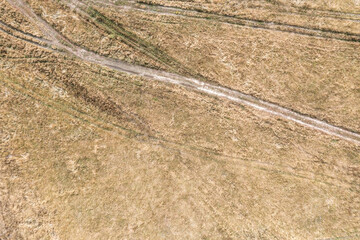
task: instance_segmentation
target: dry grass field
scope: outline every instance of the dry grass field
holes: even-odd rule
[[[0,239],[167,239],[360,239],[360,141],[350,141],[341,135],[328,134],[311,124],[307,125],[248,104],[194,90],[190,87],[152,79],[146,74],[131,73],[109,65],[104,59],[115,59],[123,62],[194,78],[204,83],[229,88],[336,127],[353,134],[359,140],[360,125],[360,2],[351,0],[335,1],[293,1],[289,0],[257,1],[154,1],[0,0]]]

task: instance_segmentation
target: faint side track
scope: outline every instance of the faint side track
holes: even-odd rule
[[[314,180],[314,172],[292,167],[288,165],[285,165],[269,163],[257,160],[227,155],[210,148],[190,145],[157,137],[156,136],[148,135],[142,131],[139,132],[135,130],[117,124],[111,121],[107,121],[92,115],[79,109],[75,106],[63,102],[61,103],[48,99],[40,93],[35,94],[20,83],[14,80],[8,79],[9,80],[1,79],[0,84],[1,84],[19,93],[24,96],[34,100],[45,106],[68,115],[89,125],[106,131],[115,132],[126,137],[136,136],[141,138],[145,137],[149,137],[155,144],[164,148],[176,151],[179,147],[183,147],[188,150],[204,153],[209,153],[222,159],[226,159],[225,162],[237,165],[240,163],[246,167],[257,169],[263,171],[280,173],[289,176],[312,181]],[[334,186],[341,188],[347,188],[351,189],[352,183],[342,178],[337,178],[327,175],[319,174],[327,180],[318,181],[324,184]],[[83,100],[91,104],[93,97],[90,96],[90,100],[87,96]],[[101,109],[106,112],[109,109]],[[73,91],[74,87],[69,89]]]
[[[283,14],[295,16],[306,16],[322,18],[328,18],[340,20],[344,20],[356,22],[360,22],[360,14],[347,12],[335,11],[327,10],[323,10],[311,8],[304,8],[292,6],[282,6],[278,5],[277,7],[276,5],[276,10],[274,10],[270,7],[256,6],[247,6],[248,8],[257,9],[262,9],[266,10],[273,11]]]
[[[352,20],[356,20],[354,21],[360,20],[360,13],[350,12],[339,11],[333,10],[328,10],[316,8],[310,8],[298,6],[289,6],[278,4],[274,6],[276,6],[276,10],[277,12],[286,13],[297,15],[305,15],[321,17],[335,18],[339,17],[341,19]],[[160,6],[160,5],[152,2],[148,2],[143,0],[123,0],[118,4],[122,4],[125,2],[135,4],[144,4],[149,5]],[[246,5],[246,8],[255,9],[259,9],[272,10],[271,6],[266,6],[259,4],[261,5]],[[100,2],[100,0],[90,0],[92,1],[96,1]],[[200,9],[196,11],[205,11],[201,9]],[[108,2],[111,0],[107,0]],[[265,1],[261,1],[259,2],[263,2]]]
[[[38,102],[42,105],[50,108],[65,114],[90,126],[106,131],[119,134],[127,138],[133,138],[135,135],[140,140],[145,137],[149,137],[150,143],[172,151],[178,152],[179,148],[184,148],[191,152],[206,153],[210,153],[215,156],[220,158],[222,162],[229,163],[236,166],[240,163],[245,167],[259,170],[267,172],[274,172],[300,179],[314,181],[314,176],[315,172],[306,171],[286,165],[269,163],[263,161],[246,158],[235,156],[231,156],[217,152],[212,149],[190,145],[153,136],[148,136],[141,132],[121,126],[110,121],[105,121],[102,119],[87,113],[70,104],[63,102],[58,102],[50,99],[40,93],[35,94],[25,86],[13,79],[1,79],[0,84],[22,95]],[[316,180],[319,182],[326,185],[342,188],[351,189],[353,183],[348,181],[343,178],[335,178],[331,176],[322,174],[320,175],[326,179],[324,180]]]
[[[136,34],[126,29],[119,24],[117,24],[100,12],[90,6],[87,5],[80,2],[76,2],[76,8],[73,3],[67,3],[70,7],[75,9],[77,13],[90,21],[92,21],[96,27],[101,29],[110,34],[114,34],[120,38],[125,44],[140,52],[171,70],[171,71],[192,76],[196,76],[199,78],[205,78],[197,73],[190,69],[186,67],[175,59],[167,54],[163,51],[149,42],[136,35]]]
[[[269,6],[253,5],[246,5],[245,9],[246,8],[253,9],[259,9],[271,11],[278,13],[296,16],[296,15],[301,16],[306,16],[324,18],[328,18],[358,22],[360,22],[360,13],[355,13],[338,11],[330,10],[325,10],[313,8],[307,8],[292,6],[286,6],[276,5],[276,10]],[[131,6],[146,6],[163,7],[168,9],[179,10],[177,9],[184,10],[191,12],[202,12],[204,13],[208,11],[201,9],[196,9],[196,7],[184,8],[173,6],[167,6],[141,0],[123,0],[115,4],[110,0],[90,0],[91,2],[101,4],[99,5],[104,5],[117,7],[133,5]],[[212,13],[209,10],[208,13]]]
[[[62,36],[45,21],[33,12],[31,8],[26,3],[21,0],[7,0],[11,4],[36,24],[43,30],[44,34],[48,36],[52,41],[53,45],[85,61],[108,67],[112,69],[127,73],[136,75],[163,82],[182,86],[195,91],[205,93],[209,95],[221,98],[252,107],[259,110],[297,123],[310,128],[354,143],[360,145],[360,134],[343,128],[332,125],[326,122],[291,110],[269,102],[267,102],[247,94],[227,88],[203,82],[193,78],[185,77],[175,74],[134,65],[117,60],[105,57],[83,49],[74,45]]]
[[[151,13],[158,14],[196,19],[199,19],[224,23],[246,27],[255,29],[259,29],[282,32],[286,32],[301,35],[321,38],[360,43],[360,34],[353,33],[321,28],[313,28],[296,25],[250,18],[223,15],[179,8],[175,7],[167,7],[159,5],[151,5],[143,3],[138,7],[133,1],[124,1],[124,6],[119,6],[109,3],[104,3],[113,7],[129,9]],[[76,0],[73,3],[82,5],[84,4]],[[93,1],[98,4],[104,4],[97,1]]]
[[[39,47],[54,51],[56,49],[51,48],[50,45],[51,45],[51,41],[38,37],[28,33],[26,33],[11,26],[7,24],[0,20],[0,31],[5,33],[9,35],[14,38],[19,39]]]

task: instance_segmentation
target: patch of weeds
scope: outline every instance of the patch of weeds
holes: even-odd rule
[[[185,67],[179,62],[154,45],[142,39],[132,32],[125,29],[121,24],[117,23],[112,20],[108,18],[103,14],[90,6],[87,10],[88,13],[93,19],[96,23],[102,26],[107,30],[109,34],[120,37],[123,42],[129,46],[141,52],[152,59],[158,62],[167,67],[171,71],[179,73],[183,73],[190,76],[196,76],[203,79],[203,77],[199,75],[192,70]]]
[[[121,5],[125,2],[124,1],[120,0],[116,0],[115,3],[115,5]]]
[[[144,84],[140,81],[136,81],[133,83],[137,86],[142,87],[143,85]]]
[[[279,5],[279,2],[276,0],[264,0],[267,2],[274,5]]]

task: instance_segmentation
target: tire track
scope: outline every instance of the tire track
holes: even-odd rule
[[[320,38],[351,42],[360,43],[360,34],[339,31],[321,28],[311,28],[297,25],[287,24],[279,22],[268,21],[256,19],[232,16],[220,15],[221,14],[203,12],[175,7],[167,7],[159,5],[151,5],[141,2],[139,7],[130,1],[125,1],[126,5],[124,6],[119,6],[108,3],[107,5],[114,7],[126,9],[131,9],[144,12],[158,14],[188,18],[219,22],[234,25],[255,29],[260,29],[273,31],[284,32]],[[95,2],[99,4],[99,0]]]
[[[275,5],[277,10],[273,10],[274,5],[272,6],[250,5],[249,7],[247,4],[245,8],[254,9],[263,9],[271,11],[278,12],[283,14],[296,15],[303,15],[322,18],[331,18],[336,19],[347,20],[356,22],[360,22],[360,14],[347,12],[324,10],[313,8],[307,8],[292,6],[279,5]],[[124,0],[119,4],[124,4],[125,2],[129,4],[142,4],[150,6],[163,6],[163,5],[158,4],[141,0],[136,1],[128,0]],[[199,12],[205,12],[207,10],[197,9],[193,5],[192,8],[187,9],[191,11],[191,10]],[[102,1],[96,0],[90,0],[94,2],[102,3]],[[182,8],[180,7],[172,6],[168,6],[170,8]],[[107,4],[115,5],[108,0]]]
[[[209,95],[245,105],[267,113],[299,124],[307,127],[351,142],[360,145],[360,134],[353,131],[342,128],[303,114],[294,111],[280,106],[276,104],[265,101],[244,93],[224,87],[203,82],[196,79],[182,76],[175,74],[134,65],[99,55],[81,48],[74,45],[63,37],[46,22],[33,12],[31,8],[27,4],[21,0],[6,0],[12,5],[26,16],[43,30],[45,35],[52,39],[54,45],[79,58],[87,62],[93,63],[111,68],[119,71],[144,77],[149,79],[185,87],[194,91],[204,93]]]
[[[145,134],[118,125],[93,116],[92,115],[82,111],[71,105],[50,100],[39,93],[33,95],[33,92],[29,91],[27,87],[13,80],[9,80],[1,79],[0,82],[3,86],[8,88],[28,98],[40,103],[42,105],[63,113],[73,118],[81,121],[89,125],[108,132],[116,132],[118,134],[127,138],[131,138],[134,136],[146,137]],[[204,153],[209,153],[217,157],[224,158],[228,160],[219,160],[225,163],[236,164],[236,161],[241,161],[247,163],[243,166],[270,172],[278,172],[282,174],[290,175],[290,176],[303,179],[311,180],[313,179],[301,175],[293,174],[284,170],[269,169],[269,167],[290,168],[282,165],[275,165],[270,163],[254,160],[225,155],[206,149],[197,146],[187,145],[153,136],[147,136],[154,145],[170,150],[179,152],[179,147],[186,149],[188,151],[192,151]],[[341,188],[346,187],[350,187],[350,185],[346,186],[336,185],[322,181],[321,183]],[[174,147],[169,146],[165,146],[165,144],[174,145]],[[325,176],[331,178],[333,177]]]
[[[57,51],[58,50],[51,47],[51,42],[45,39],[34,36],[31,34],[26,33],[13,27],[8,25],[2,21],[0,19],[0,31],[14,38],[25,41],[26,42],[36,46],[39,47],[43,48],[47,50],[53,51]],[[14,34],[14,30],[15,31],[24,36],[18,36]]]
[[[306,9],[298,7],[290,6],[276,6],[276,10],[274,10],[270,7],[254,6],[247,6],[247,8],[256,9],[263,9],[267,10],[271,12],[278,12],[278,13],[290,15],[295,16],[305,16],[323,18],[330,18],[338,20],[343,20],[355,22],[360,22],[360,14],[353,13],[339,12],[323,10],[315,9]]]
[[[223,211],[219,211],[216,207],[217,203],[221,200],[221,196],[215,192],[210,188],[206,186],[208,186],[207,182],[207,178],[203,178],[198,176],[197,178],[201,181],[200,186],[206,189],[206,192],[205,192],[200,188],[195,189],[195,192],[198,192],[200,198],[205,205],[207,210],[210,210],[213,218],[222,229],[226,231],[227,235],[229,235],[229,234],[233,236],[237,232],[233,229],[236,229],[236,226],[232,225],[221,213]],[[186,169],[187,167],[188,171],[187,172],[193,176],[197,177],[196,171],[196,169],[194,174],[194,169],[191,164],[190,162],[190,165],[185,165],[187,164],[182,162],[182,163]],[[224,211],[231,211],[231,209],[229,203],[226,203],[227,209]],[[215,196],[215,200],[208,197]],[[196,206],[201,206],[201,204],[200,204]],[[230,229],[226,228],[230,226]],[[205,193],[209,192],[212,194]]]
[[[325,17],[341,17],[341,19],[353,20],[358,21],[360,20],[360,13],[356,13],[340,11],[332,10],[328,10],[316,8],[306,8],[298,6],[284,6],[286,5],[282,6],[285,12],[287,8],[293,11],[286,11],[289,12],[295,12],[296,14],[309,13],[313,13],[312,15],[318,16],[320,17],[324,16],[321,14],[325,14],[329,15]],[[350,17],[355,17],[353,18]]]
[[[27,36],[33,39],[35,39],[42,42],[48,42],[46,43],[51,44],[51,42],[46,39],[39,37],[30,33],[25,32],[10,25],[6,23],[1,20],[0,21],[0,25],[4,27],[13,31],[15,31],[22,34],[23,35]]]
[[[329,15],[323,15],[317,14],[312,11],[306,12],[300,12],[292,11],[280,10],[277,12],[281,12],[279,13],[284,14],[292,16],[304,16],[320,18],[326,19],[326,18],[330,19],[329,18],[337,20],[340,20],[354,22],[360,23],[360,18],[351,18],[337,14],[333,14],[325,13]],[[314,13],[311,13],[312,12]]]
[[[298,178],[306,179],[312,181],[314,180],[315,173],[303,169],[295,168],[291,166],[273,163],[269,163],[262,161],[252,159],[226,155],[213,150],[213,149],[206,148],[199,146],[194,146],[175,141],[157,137],[151,134],[147,134],[142,131],[138,131],[127,128],[106,120],[93,116],[90,114],[82,111],[73,106],[63,103],[58,103],[54,101],[45,100],[47,99],[39,93],[35,95],[25,87],[15,81],[10,82],[2,79],[3,83],[14,90],[39,102],[43,105],[65,113],[84,122],[97,127],[103,130],[114,132],[116,129],[119,130],[121,135],[133,135],[141,137],[147,137],[153,141],[155,141],[156,146],[160,144],[165,148],[170,148],[162,144],[168,144],[172,145],[171,149],[175,150],[182,146],[187,151],[192,151],[204,153],[204,154],[208,153],[226,160],[219,160],[219,161],[237,165],[239,161],[244,163],[244,166],[266,171],[275,172]],[[324,174],[319,174],[327,180],[319,182],[333,186],[349,188],[351,187],[351,183],[343,179],[340,180]],[[294,174],[295,171],[302,173],[300,174]]]
[[[186,173],[195,178],[200,182],[199,186],[194,189],[196,194],[204,205],[200,204],[197,204],[197,201],[194,202],[196,206],[202,208],[209,213],[218,226],[223,230],[225,235],[236,237],[238,233],[236,230],[237,226],[227,219],[222,213],[226,212],[230,212],[233,214],[237,212],[241,213],[241,209],[237,206],[234,206],[227,202],[222,210],[218,209],[219,203],[224,204],[222,201],[223,199],[221,195],[217,193],[214,189],[208,186],[208,177],[203,177],[197,173],[196,166],[190,161],[184,161],[181,157],[180,164],[184,166]],[[179,151],[178,149],[170,149],[162,144],[155,144],[163,148],[163,147],[170,150]],[[25,88],[22,90],[19,89],[22,94],[26,95],[31,98],[34,98],[30,96],[23,92]],[[50,106],[45,102],[40,102],[45,105]],[[113,131],[108,129],[104,129],[108,131]],[[39,101],[39,99],[35,99],[33,100]],[[88,120],[87,123],[91,123]],[[262,170],[267,170],[265,169],[259,169]],[[29,90],[28,93],[31,94]]]
[[[71,2],[67,1],[63,1],[66,6],[75,11],[82,17],[88,21],[92,22],[94,26],[100,29],[108,34],[113,34],[117,36],[127,45],[135,50],[140,52],[148,57],[153,60],[158,62],[172,71],[190,76],[196,76],[204,80],[204,77],[184,65],[172,57],[167,54],[156,46],[138,36],[134,33],[130,31],[125,28],[120,24],[115,22],[106,16],[96,9],[87,4],[81,2],[76,0],[72,0]]]
[[[278,5],[269,6],[251,5],[250,6],[246,5],[246,8],[255,9],[261,9],[272,10],[271,6],[272,7],[276,6],[276,12],[283,12],[297,15],[297,14],[301,15],[305,13],[313,13],[309,16],[324,17],[343,17],[340,19],[353,20],[357,21],[360,20],[360,13],[354,13],[337,11],[329,10],[324,10],[313,8],[306,8],[294,6]],[[175,6],[167,6],[143,0],[124,0],[119,3],[119,5],[126,3],[129,4],[141,4],[151,6],[162,6],[166,8],[181,9],[183,8]],[[193,8],[184,9],[185,10],[200,12],[211,12],[204,9],[198,9],[195,7],[191,7]],[[98,0],[90,0],[93,2],[103,2]],[[115,4],[106,0],[110,4],[114,5]],[[322,14],[328,14],[325,16]]]
[[[87,124],[109,132],[116,132],[119,134],[128,138],[137,137],[143,138],[144,137],[149,139],[151,144],[170,150],[179,152],[179,148],[183,148],[187,152],[192,151],[205,154],[210,154],[218,158],[223,158],[215,161],[237,166],[242,161],[241,167],[250,168],[272,173],[276,173],[289,176],[295,178],[318,182],[330,186],[352,190],[353,184],[343,179],[339,179],[325,174],[319,174],[324,180],[314,179],[314,176],[319,175],[313,172],[280,164],[272,163],[246,158],[235,156],[229,156],[210,149],[199,146],[195,146],[159,137],[124,127],[110,121],[105,120],[83,111],[74,106],[64,103],[65,102],[60,103],[48,99],[40,93],[35,94],[26,87],[14,80],[2,78],[0,78],[3,85],[27,97],[36,101],[45,106],[64,113]],[[300,172],[300,175],[294,172]]]

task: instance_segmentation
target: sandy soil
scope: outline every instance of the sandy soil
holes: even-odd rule
[[[314,113],[311,119],[320,119],[354,131],[358,129],[357,56],[358,44],[342,41],[293,36],[294,47],[282,56],[291,64],[303,58],[299,64],[305,68],[297,76],[293,67],[286,69],[280,59],[257,61],[257,54],[286,52],[286,45],[266,45],[278,36],[283,40],[288,33],[263,35],[262,30],[246,30],[246,37],[264,42],[256,47],[238,43],[231,45],[235,35],[228,30],[235,27],[199,20],[178,20],[178,16],[160,16],[135,10],[124,11],[93,5],[98,15],[86,15],[67,8],[67,2],[28,1],[36,16],[47,24],[40,26],[7,2],[1,1],[1,11],[15,13],[1,16],[0,49],[0,239],[355,239],[359,238],[360,206],[360,145],[337,136],[325,133],[232,99],[214,96],[194,89],[190,83],[173,84],[170,80],[186,81],[181,75],[197,79],[207,84],[229,87],[298,111],[302,114]],[[253,62],[259,64],[247,71],[254,77],[249,88],[241,88],[240,75],[243,64],[235,64],[235,59],[243,59],[234,53],[246,53],[254,48]],[[292,77],[277,78],[278,84],[276,89],[267,88],[266,82],[276,74],[264,70],[276,64]],[[314,93],[317,97],[335,95],[318,108],[319,102],[310,95],[305,76],[309,77],[309,83],[317,77],[325,79],[315,87]],[[307,59],[319,59],[317,65],[304,65]],[[217,74],[214,70],[220,61],[224,63]],[[347,61],[349,65],[335,66],[335,62]],[[170,81],[153,81],[167,75]],[[316,69],[325,69],[328,74],[322,75]],[[305,74],[311,66],[315,69],[310,75]],[[104,44],[102,48],[95,48],[102,39]],[[117,70],[125,66],[128,73]],[[140,64],[134,70],[130,64]],[[204,29],[213,29],[214,35]],[[74,29],[82,29],[81,35]],[[217,41],[222,36],[224,43]],[[87,33],[86,26],[92,26]],[[263,76],[267,81],[259,81]]]

